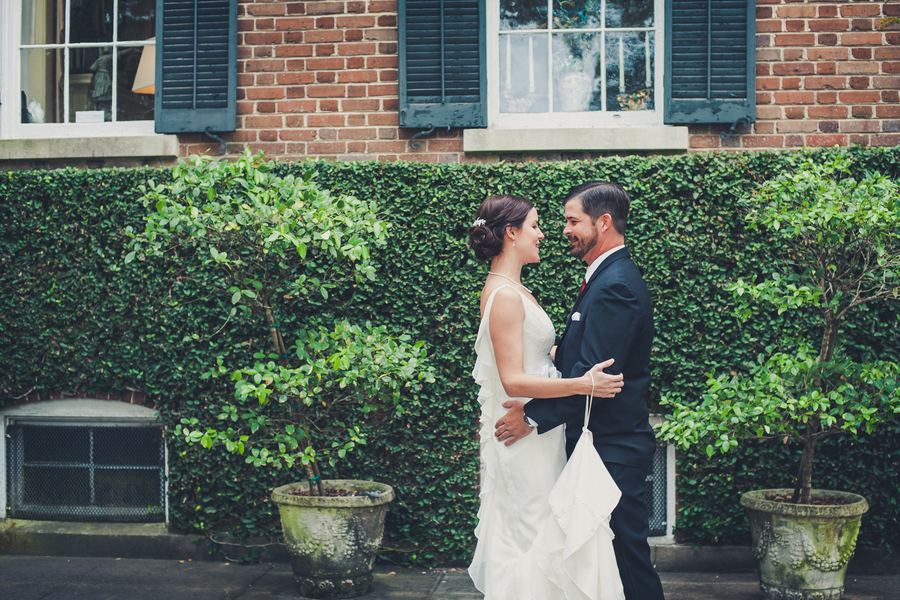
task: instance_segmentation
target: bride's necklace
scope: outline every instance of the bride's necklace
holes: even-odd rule
[[[500,273],[494,272],[489,271],[489,274],[496,275],[502,277],[523,288],[523,289],[529,293],[531,293],[531,290],[520,283],[507,276]]]

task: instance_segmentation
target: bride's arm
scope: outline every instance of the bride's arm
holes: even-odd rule
[[[594,397],[612,397],[622,389],[622,374],[611,375],[601,371],[612,364],[611,360],[595,365],[591,370],[591,375],[585,374],[577,378],[557,379],[524,373],[523,326],[525,314],[524,300],[518,292],[511,288],[503,288],[496,293],[489,315],[489,328],[500,379],[506,393],[509,397],[550,398],[590,394],[593,386]]]

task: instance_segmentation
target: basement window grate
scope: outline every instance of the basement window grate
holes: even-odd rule
[[[645,498],[649,519],[649,536],[664,536],[667,532],[667,446],[663,444],[658,444],[654,453],[652,465],[648,472],[646,480],[647,488]]]
[[[7,515],[11,518],[76,521],[165,522],[165,448],[161,428],[157,426],[85,425],[39,425],[13,422],[7,428]]]

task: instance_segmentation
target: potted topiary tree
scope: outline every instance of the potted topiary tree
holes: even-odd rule
[[[320,466],[337,462],[366,441],[360,425],[375,411],[402,411],[402,400],[423,381],[433,381],[432,370],[422,365],[425,353],[422,342],[412,343],[407,335],[392,335],[384,326],[340,320],[328,325],[322,315],[334,293],[375,275],[369,260],[370,244],[383,245],[389,225],[378,218],[373,205],[351,197],[335,197],[315,185],[311,171],[300,177],[277,175],[261,153],[255,157],[248,151],[232,163],[196,156],[174,168],[171,183],[150,182],[143,190],[148,213],[144,232],[126,231],[133,238],[126,262],[168,252],[193,251],[213,268],[212,285],[230,297],[232,306],[224,318],[223,329],[241,312],[263,321],[270,340],[270,351],[254,353],[252,366],[227,369],[223,355],[203,378],[231,375],[235,399],[223,402],[219,416],[221,427],[203,427],[197,418],[184,419],[177,433],[207,449],[222,443],[230,453],[243,454],[252,466],[304,472],[299,481],[275,489],[271,497],[279,507],[285,539],[300,593],[305,596],[343,598],[365,594],[371,582],[374,559],[381,540],[386,509],[394,495],[390,485],[368,481],[322,480]],[[306,307],[307,321],[289,336],[281,322],[287,303]]]
[[[774,304],[779,312],[811,310],[818,314],[823,336],[815,348],[805,340],[785,341],[783,348],[760,356],[747,375],[710,375],[701,403],[695,404],[675,391],[664,395],[662,402],[673,410],[658,428],[658,437],[686,448],[705,442],[708,456],[735,448],[742,439],[776,439],[801,443],[803,448],[793,488],[753,491],[743,495],[741,503],[748,511],[754,555],[759,562],[761,588],[768,599],[840,599],[846,567],[854,551],[862,514],[868,509],[866,500],[857,494],[812,488],[816,445],[829,436],[873,431],[877,426],[900,415],[899,366],[891,361],[857,363],[841,352],[839,327],[848,314],[870,302],[896,300],[900,294],[900,196],[897,184],[881,174],[869,173],[859,181],[850,175],[850,157],[841,151],[817,161],[805,156],[796,169],[763,183],[752,198],[742,201],[751,229],[764,228],[784,271],[764,281],[737,281],[728,288],[734,295],[740,316],[750,318],[755,301]]]

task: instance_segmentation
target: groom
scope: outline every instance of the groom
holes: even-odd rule
[[[650,384],[649,361],[654,330],[650,298],[641,274],[623,244],[630,199],[621,185],[594,180],[572,188],[564,201],[566,223],[564,234],[571,242],[573,255],[585,261],[588,266],[584,281],[556,350],[553,361],[563,377],[580,377],[595,364],[614,357],[615,363],[606,371],[624,374],[624,388],[613,398],[595,400],[589,422],[596,449],[622,493],[621,500],[611,516],[610,526],[615,535],[613,545],[624,589],[626,600],[663,600],[661,582],[651,563],[648,536],[648,509],[645,502],[646,477],[656,445],[644,399]],[[510,445],[536,428],[539,434],[566,424],[566,454],[571,455],[580,436],[584,417],[585,399],[582,395],[555,399],[534,399],[526,404],[516,401],[504,403],[509,412],[497,422],[495,436]]]

